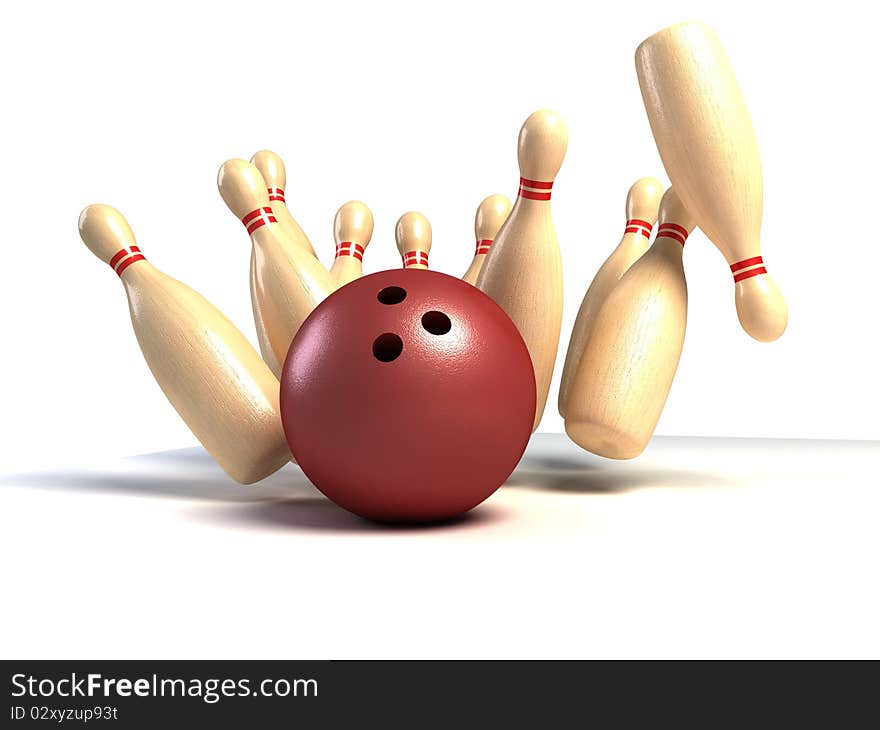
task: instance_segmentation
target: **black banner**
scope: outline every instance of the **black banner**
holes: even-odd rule
[[[96,728],[217,727],[362,727],[368,720],[370,728],[438,726],[472,727],[475,715],[491,719],[490,728],[505,725],[547,728],[600,724],[616,726],[692,719],[706,728],[736,720],[750,726],[774,720],[785,722],[805,713],[814,721],[822,717],[823,705],[830,708],[835,727],[872,697],[876,683],[876,665],[871,666],[872,677],[847,677],[844,702],[833,702],[834,686],[822,672],[806,671],[806,665],[749,664],[653,663],[368,661],[364,662],[244,661],[21,661],[2,661],[5,705],[0,711],[0,727],[87,727]]]

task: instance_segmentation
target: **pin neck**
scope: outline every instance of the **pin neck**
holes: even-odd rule
[[[283,189],[279,187],[270,186],[267,188],[268,196],[270,201],[277,201],[285,203],[285,198]]]
[[[492,243],[493,243],[493,239],[481,239],[476,242],[476,248],[475,255],[487,254]]]
[[[542,181],[532,180],[522,177],[520,179],[519,197],[539,201],[549,201],[551,198],[551,192],[553,185],[553,181]]]
[[[138,261],[146,260],[145,256],[141,253],[138,246],[135,245],[122,249],[115,254],[108,263],[111,268],[121,277],[122,273],[126,269],[132,264]]]
[[[403,267],[408,268],[419,265],[428,267],[428,253],[423,251],[411,251],[402,254]]]
[[[353,257],[359,261],[362,261],[365,249],[364,247],[356,243],[347,241],[337,243],[336,247],[335,258],[347,256]]]
[[[251,234],[256,230],[264,225],[277,222],[271,207],[266,206],[255,209],[241,219],[248,233]]]
[[[668,238],[677,241],[683,248],[689,235],[688,230],[678,224],[672,223],[661,223],[658,229],[657,238]]]
[[[737,283],[743,280],[762,274],[767,274],[767,271],[763,264],[763,260],[762,256],[755,256],[733,264],[730,267],[733,274],[734,282]]]
[[[639,219],[630,219],[626,221],[625,234],[635,233],[640,234],[646,238],[650,239],[650,237],[653,225],[646,221]]]

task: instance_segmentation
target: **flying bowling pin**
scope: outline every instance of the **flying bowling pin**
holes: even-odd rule
[[[564,121],[552,111],[542,110],[531,114],[521,128],[518,143],[518,160],[521,177],[518,197],[509,216],[499,231],[483,263],[475,285],[502,307],[517,327],[529,351],[536,376],[537,404],[533,430],[537,428],[545,407],[557,351],[562,320],[563,286],[561,255],[550,207],[551,189],[566,152],[568,136]]]
[[[636,51],[636,66],[643,99],[657,147],[673,187],[701,229],[726,258],[734,278],[736,307],[741,326],[758,341],[774,341],[784,332],[788,317],[787,307],[779,289],[767,273],[760,251],[760,232],[763,204],[762,173],[755,135],[741,91],[716,33],[703,23],[693,22],[672,26],[646,39]]]
[[[372,212],[365,204],[359,201],[349,201],[339,208],[334,219],[334,236],[336,247],[335,259],[329,273],[335,287],[339,288],[363,275],[362,264],[363,256],[372,236],[374,224]]]
[[[286,170],[283,162],[277,154],[268,150],[263,150],[258,152],[252,157],[251,162],[260,172],[266,182],[269,204],[281,228],[293,241],[298,247],[316,257],[314,249],[305,233],[294,218],[287,207],[284,190],[286,186]]]
[[[198,293],[155,268],[145,259],[125,218],[113,207],[97,204],[84,209],[79,220],[80,236],[92,253],[113,268],[120,278],[127,295],[133,328],[145,359],[156,380],[171,403],[209,453],[232,478],[243,484],[255,482],[273,473],[291,459],[280,421],[278,381],[244,336],[224,315]]]
[[[608,295],[597,315],[573,379],[565,416],[565,430],[572,440],[586,450],[608,458],[629,459],[641,453],[651,438],[667,398],[682,351],[687,317],[687,288],[682,262],[682,248],[696,223],[671,187],[661,200],[657,237],[650,249],[634,263]]]
[[[269,363],[278,378],[292,339],[307,316],[333,289],[329,274],[317,259],[295,245],[279,226],[268,199],[266,184],[256,167],[251,163],[238,159],[232,159],[223,164],[218,175],[218,186],[221,196],[229,209],[242,221],[251,238],[253,250],[252,302],[255,306],[255,323],[260,331],[260,343],[265,342],[274,354]]]
[[[498,231],[511,211],[512,204],[507,196],[496,194],[487,197],[480,204],[476,212],[474,225],[476,241],[476,249],[474,257],[462,280],[474,285],[490,247]]]
[[[626,201],[626,224],[622,239],[597,272],[583,299],[572,330],[562,374],[558,400],[558,411],[564,419],[572,380],[596,315],[610,292],[630,266],[648,250],[652,230],[657,218],[659,205],[664,191],[661,183],[654,178],[646,177],[635,182],[629,190]]]
[[[395,230],[395,237],[398,249],[402,258],[403,268],[410,269],[428,269],[428,257],[432,242],[432,230],[431,225],[427,218],[419,212],[411,211],[401,216],[397,222]]]

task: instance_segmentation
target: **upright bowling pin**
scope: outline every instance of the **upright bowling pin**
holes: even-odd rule
[[[265,342],[274,355],[270,363],[278,377],[292,339],[307,316],[333,289],[329,274],[317,259],[296,246],[279,226],[270,206],[264,180],[255,166],[243,160],[233,159],[223,164],[218,175],[218,187],[226,205],[242,222],[250,235],[253,246],[252,302],[255,306],[255,320],[258,330],[262,329],[259,342]]]
[[[329,273],[336,288],[341,287],[363,275],[362,266],[363,255],[371,239],[374,225],[373,216],[369,208],[361,201],[349,201],[339,208],[334,219],[334,236],[336,247],[335,259]]]
[[[534,428],[538,426],[545,407],[557,351],[562,319],[563,283],[560,247],[551,214],[550,201],[553,182],[565,156],[568,138],[566,126],[561,118],[552,111],[542,110],[531,114],[521,128],[518,143],[518,158],[521,177],[518,197],[509,216],[499,231],[485,259],[476,286],[503,308],[517,327],[529,351],[535,371],[537,400]]]
[[[278,381],[247,340],[226,317],[198,293],[155,268],[145,259],[125,218],[115,209],[106,205],[92,205],[83,210],[79,220],[79,235],[94,255],[111,266],[120,277],[128,298],[133,328],[146,361],[156,380],[171,403],[209,453],[232,478],[241,483],[252,483],[276,471],[290,459],[280,419]]]
[[[506,196],[499,194],[486,197],[480,204],[476,212],[474,225],[476,241],[476,248],[474,257],[462,280],[474,285],[490,247],[497,233],[510,213],[512,205],[510,201]]]
[[[277,154],[268,150],[263,150],[258,152],[252,157],[251,162],[260,172],[266,182],[269,204],[281,228],[293,241],[295,245],[314,256],[315,252],[306,234],[293,217],[286,204],[285,194],[286,180],[286,170],[283,162]]]
[[[402,258],[403,268],[412,269],[428,269],[428,258],[432,242],[432,228],[427,218],[419,212],[411,211],[401,216],[397,222],[395,230],[395,237],[398,249]]]
[[[672,26],[646,39],[636,51],[636,66],[643,99],[660,156],[675,190],[702,230],[727,259],[734,277],[736,309],[742,326],[755,340],[772,341],[781,336],[787,324],[788,312],[780,291],[766,272],[760,250],[760,232],[763,204],[762,173],[754,131],[739,87],[716,33],[702,23],[692,22]]]
[[[627,270],[648,248],[653,226],[657,219],[658,210],[663,191],[662,184],[654,178],[646,177],[635,182],[629,190],[626,201],[626,224],[622,239],[597,272],[582,301],[570,338],[560,385],[558,400],[558,411],[564,418],[572,380],[596,315],[610,292]]]
[[[572,382],[565,420],[566,433],[581,447],[602,456],[619,459],[633,458],[642,452],[653,434],[669,392],[683,347],[687,313],[687,287],[682,264],[682,248],[695,223],[671,187],[661,200],[657,238],[648,251],[632,265],[609,294],[597,315]]]

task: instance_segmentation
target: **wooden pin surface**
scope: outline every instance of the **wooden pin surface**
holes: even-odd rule
[[[654,178],[646,177],[638,180],[631,187],[626,198],[626,223],[621,241],[601,266],[586,292],[579,309],[569,342],[558,395],[558,409],[564,419],[573,378],[587,339],[598,311],[611,291],[631,265],[648,250],[652,229],[657,218],[660,201],[664,192],[662,184]]]
[[[256,324],[261,344],[265,342],[274,356],[267,359],[278,377],[292,339],[307,316],[334,288],[327,271],[316,258],[295,245],[279,225],[273,210],[269,205],[266,184],[255,165],[240,159],[232,159],[223,164],[218,175],[218,189],[227,206],[246,228],[253,245],[253,265],[251,271],[251,289]]]
[[[687,317],[687,287],[682,264],[682,248],[696,222],[670,188],[660,203],[658,234],[652,247],[631,266],[608,296],[597,315],[572,382],[565,420],[566,431],[572,440],[586,450],[608,458],[629,459],[641,453],[651,438],[667,398],[682,351]]]
[[[542,109],[529,116],[520,130],[518,142],[518,161],[521,176],[519,194],[509,215],[499,231],[483,263],[476,285],[505,311],[517,327],[530,353],[536,377],[537,404],[533,430],[537,428],[544,410],[556,357],[562,320],[563,288],[561,252],[551,213],[550,202],[554,180],[561,166],[567,149],[568,135],[565,123],[556,113]]]
[[[286,187],[287,181],[285,165],[279,155],[269,150],[261,150],[252,157],[251,162],[260,172],[266,183],[269,203],[278,222],[284,232],[289,236],[296,246],[316,257],[314,249],[304,231],[292,215],[286,203]]]
[[[368,206],[360,201],[349,201],[339,208],[334,219],[334,237],[336,250],[334,262],[329,272],[335,286],[339,288],[363,275],[362,262],[365,251],[371,239],[374,225],[373,215]]]
[[[765,269],[760,248],[760,232],[763,207],[762,171],[754,132],[740,88],[716,33],[702,22],[676,24],[649,37],[636,50],[636,67],[643,100],[661,159],[674,188],[699,226],[727,259],[735,281],[735,303],[742,328],[758,341],[773,341],[784,332],[788,317],[786,302]]]
[[[432,243],[432,230],[430,222],[422,213],[411,211],[402,215],[397,222],[395,229],[395,236],[397,247],[402,258],[403,268],[416,269],[429,269],[428,258]]]
[[[128,298],[133,329],[145,359],[158,384],[178,413],[217,463],[237,482],[248,484],[268,476],[291,459],[280,422],[278,381],[241,332],[218,310],[194,290],[158,270],[145,259],[125,218],[114,207],[98,204],[84,208],[79,220],[79,233],[86,246],[119,275]]]
[[[496,235],[511,211],[512,204],[507,196],[499,194],[487,196],[480,204],[476,212],[474,226],[476,242],[475,254],[469,267],[461,279],[475,286],[480,270],[491,245]]]

